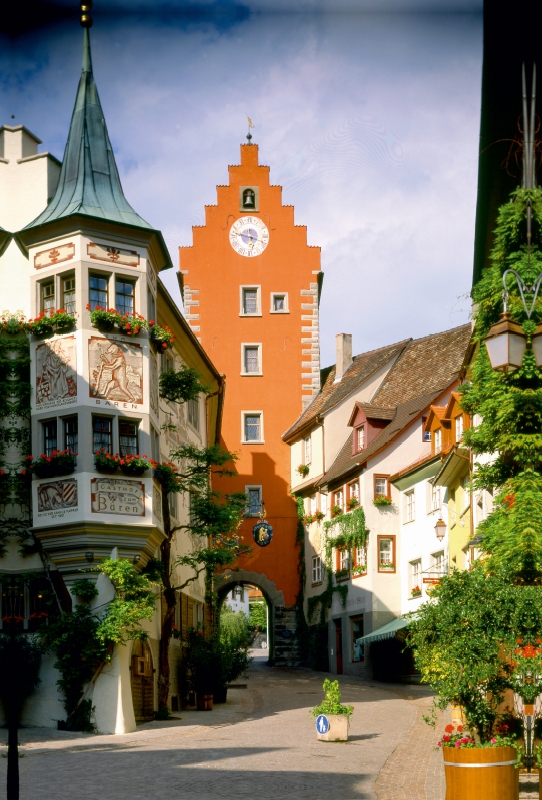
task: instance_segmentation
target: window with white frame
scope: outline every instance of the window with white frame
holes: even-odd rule
[[[243,442],[263,442],[263,413],[259,411],[248,411],[242,413],[243,437]]]
[[[445,574],[445,560],[444,551],[440,551],[431,555],[431,572],[437,576],[441,576]]]
[[[41,297],[40,299],[41,311],[46,312],[51,312],[55,310],[55,284],[54,279],[41,283]]]
[[[312,461],[312,442],[310,434],[303,441],[304,465],[310,465]]]
[[[405,521],[410,522],[414,521],[415,517],[415,496],[414,489],[410,489],[412,490],[405,492]]]
[[[354,557],[355,567],[357,567],[359,572],[363,574],[367,569],[367,547],[366,546],[362,547],[356,547],[354,551]]]
[[[326,514],[328,509],[328,498],[327,494],[321,493],[320,496],[320,509],[322,513]]]
[[[350,500],[355,500],[359,505],[359,481],[356,480],[348,485],[349,497]],[[352,505],[356,505],[354,502]]]
[[[434,437],[435,453],[439,453],[441,451],[442,447],[442,429],[438,429],[434,431]]]
[[[240,298],[241,306],[240,315],[245,316],[261,316],[260,291],[260,286],[254,286],[250,287],[246,286],[240,287],[241,294]]]
[[[378,569],[379,572],[385,572],[390,571],[395,572],[395,536],[378,536],[378,558],[379,556]]]
[[[188,422],[197,430],[199,430],[199,409],[200,405],[199,398],[200,397],[189,399],[187,403],[187,412]]]
[[[255,517],[259,516],[262,510],[262,486],[245,486],[245,493],[247,497],[247,503],[245,515],[251,517]]]
[[[250,344],[242,344],[242,375],[248,375],[255,374],[259,375],[262,373],[261,362],[261,344],[255,343]]]
[[[343,510],[344,496],[343,490],[339,489],[333,493],[333,503],[334,507],[337,507]]]
[[[375,476],[374,481],[374,492],[375,496],[389,496],[389,486],[388,477],[384,476]]]
[[[322,579],[322,564],[320,556],[317,555],[312,557],[312,583],[314,584],[321,583]]]
[[[430,510],[431,512],[440,510],[441,504],[441,487],[437,485],[430,484]]]
[[[365,426],[360,426],[362,427],[357,428],[355,434],[356,432],[356,448],[358,452],[365,448]]]
[[[463,416],[462,414],[455,418],[455,434],[456,442],[460,442],[463,434],[464,424]]]
[[[411,594],[418,597],[418,593],[421,594],[422,582],[422,578],[421,559],[417,559],[409,563],[409,587]]]
[[[341,570],[349,570],[351,561],[350,552],[349,548],[341,548],[338,552],[338,568]]]
[[[271,306],[270,313],[289,313],[288,302],[288,293],[280,292],[272,292],[271,295]]]

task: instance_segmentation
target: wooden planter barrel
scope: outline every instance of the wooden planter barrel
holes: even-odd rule
[[[505,746],[501,747],[457,749],[453,747],[442,747],[444,759],[446,782],[446,800],[496,800],[517,800],[519,796],[519,770],[514,767],[517,755],[514,747]]]
[[[206,694],[198,692],[197,695],[197,710],[200,711],[213,710],[213,694]]]

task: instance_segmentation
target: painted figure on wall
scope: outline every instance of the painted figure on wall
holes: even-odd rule
[[[143,400],[143,369],[141,349],[139,345],[117,342],[110,342],[109,340],[92,337],[89,342],[90,397],[98,397],[112,401],[128,402],[141,404]]]
[[[77,396],[76,367],[76,349],[74,336],[63,339],[56,339],[49,343],[40,345],[36,349],[36,360],[37,364],[36,379],[36,404],[40,406],[61,404],[68,400]]]
[[[59,481],[42,484],[37,488],[38,512],[53,511],[57,509],[76,507],[78,503],[77,480],[73,479],[63,481]]]

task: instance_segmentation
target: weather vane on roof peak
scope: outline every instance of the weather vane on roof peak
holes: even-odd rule
[[[92,26],[93,22],[90,12],[92,8],[93,4],[93,0],[83,0],[80,4],[81,12],[81,17],[80,22],[81,26],[85,28],[89,28]]]
[[[248,132],[246,137],[248,141],[249,144],[251,144],[252,135],[250,130],[256,128],[251,119],[247,113],[248,128]]]

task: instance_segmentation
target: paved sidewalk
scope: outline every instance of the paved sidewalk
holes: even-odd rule
[[[214,707],[212,712],[183,711],[176,720],[143,724],[133,733],[124,736],[73,734],[46,729],[25,729],[19,732],[24,757],[20,762],[22,800],[133,800],[137,798],[198,800],[250,798],[262,800],[444,800],[445,790],[441,753],[434,751],[436,733],[421,720],[432,700],[427,688],[371,684],[346,677],[340,678],[343,701],[355,705],[349,743],[323,743],[316,740],[313,718],[308,717],[308,709],[321,701],[324,674],[268,668],[260,662],[251,667],[247,687],[229,690],[227,704]],[[4,785],[6,760],[0,758],[0,786]]]

